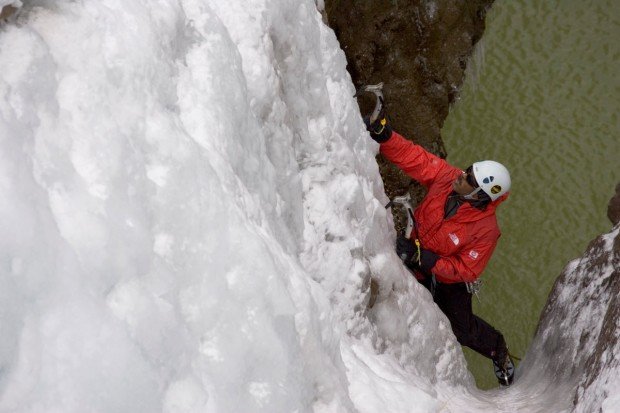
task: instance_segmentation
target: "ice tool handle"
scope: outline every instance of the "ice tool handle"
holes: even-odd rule
[[[408,192],[405,196],[398,196],[391,200],[385,207],[386,209],[391,208],[394,204],[398,204],[402,206],[405,210],[407,215],[407,224],[404,235],[408,238],[410,238],[414,225],[413,207],[411,203],[411,197]],[[419,249],[419,240],[417,244]]]
[[[375,107],[370,117],[370,124],[374,123],[380,116],[383,110],[384,106],[384,97],[382,91],[384,83],[380,81],[380,83],[372,85],[366,85],[359,87],[354,96],[355,98],[365,92],[373,93],[376,97],[376,102]]]

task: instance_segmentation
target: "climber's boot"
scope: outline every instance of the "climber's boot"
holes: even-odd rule
[[[515,368],[512,360],[508,353],[498,354],[497,359],[493,359],[494,372],[498,380],[500,385],[505,386],[511,385],[513,381]]]

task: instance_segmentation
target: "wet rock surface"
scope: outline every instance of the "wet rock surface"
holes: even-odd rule
[[[441,137],[441,128],[448,114],[450,104],[456,100],[464,79],[467,62],[484,30],[486,12],[494,0],[474,0],[470,1],[442,0],[376,1],[333,0],[325,2],[329,24],[334,30],[347,57],[348,69],[356,86],[384,82],[384,91],[389,119],[395,130],[441,157],[447,156]],[[423,191],[401,172],[379,156],[378,160],[386,191],[389,197],[411,190],[414,197],[423,197]],[[371,113],[374,103],[374,96],[361,97],[359,101],[362,114]]]

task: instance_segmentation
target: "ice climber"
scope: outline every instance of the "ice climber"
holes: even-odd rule
[[[501,385],[509,385],[513,382],[514,366],[502,334],[472,312],[472,291],[495,249],[500,233],[495,214],[497,206],[507,198],[511,183],[509,172],[501,163],[487,160],[475,163],[464,171],[453,166],[393,131],[385,118],[379,119],[371,124],[369,120],[364,120],[372,138],[380,144],[380,152],[408,175],[427,188],[428,193],[414,212],[414,228],[409,239],[401,235],[397,240],[396,252],[419,282],[429,289],[436,303],[449,319],[453,331],[460,344],[469,347],[493,361],[495,374]]]

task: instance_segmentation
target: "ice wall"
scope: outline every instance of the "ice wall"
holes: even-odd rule
[[[331,30],[324,25],[313,1],[53,1],[29,1],[0,31],[0,225],[1,258],[0,411],[126,412],[181,411],[372,411],[390,393],[395,412],[436,410],[453,390],[473,385],[446,319],[433,306],[429,296],[406,274],[392,250],[393,234],[374,157],[377,148],[364,131],[342,53]],[[376,279],[380,289],[373,309],[368,306],[370,276]]]

